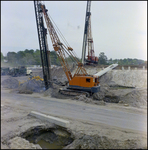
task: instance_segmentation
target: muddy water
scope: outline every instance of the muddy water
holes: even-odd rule
[[[39,144],[42,149],[61,149],[65,146],[58,145],[58,143],[57,142],[49,143],[44,140],[41,140],[36,143]]]
[[[71,133],[66,130],[67,129],[55,128],[46,128],[45,130],[44,126],[36,126],[38,127],[34,127],[29,129],[20,135],[31,143],[41,145],[39,146],[43,149],[61,149],[66,146],[73,142],[74,139],[71,137]]]

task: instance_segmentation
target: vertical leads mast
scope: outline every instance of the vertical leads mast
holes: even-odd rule
[[[39,43],[40,49],[41,60],[42,64],[43,76],[45,84],[45,88],[48,89],[50,85],[51,86],[52,86],[51,79],[50,62],[49,52],[47,42],[47,30],[44,26],[43,17],[43,13],[41,7],[41,2],[39,1],[34,1],[35,14],[36,18],[37,28]]]
[[[91,28],[91,15],[89,18],[88,32],[88,38],[87,36],[88,44],[88,57],[87,55],[88,59],[87,60],[91,62],[94,62],[95,60],[94,48],[92,35]]]
[[[89,22],[89,18],[91,14],[90,11],[91,1],[87,1],[86,15],[85,21],[84,34],[83,40],[82,53],[82,64],[84,64],[85,60],[86,51],[87,39],[88,28]]]

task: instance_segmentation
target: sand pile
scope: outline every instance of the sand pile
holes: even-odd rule
[[[84,101],[86,103],[90,103],[100,105],[105,105],[105,102],[104,101],[100,101],[94,100],[91,98],[89,98],[84,95],[80,95],[75,97],[74,96],[73,100]]]
[[[11,77],[9,78],[4,80],[1,84],[4,88],[15,89],[19,87],[19,81],[16,79]]]
[[[31,79],[33,80],[29,80],[20,85],[19,90],[19,92],[17,93],[32,94],[34,92],[42,92],[44,89],[44,82],[40,80]]]
[[[147,71],[145,70],[113,70],[100,77],[99,82],[100,80],[100,84],[107,83],[109,85],[115,84],[117,85],[126,86],[140,88],[138,87],[144,88],[142,87],[146,88],[147,86]]]
[[[134,88],[136,89],[130,88],[120,89],[120,88],[116,90],[111,90],[110,88],[102,87],[101,87],[99,92],[94,94],[93,97],[94,100],[102,101],[112,103],[119,103],[125,105],[123,104],[127,104],[127,106],[138,107],[146,107],[147,105],[147,89],[138,88],[140,89]]]
[[[120,97],[120,102],[123,102],[123,104],[128,104],[129,106],[138,107],[147,107],[147,89],[134,89],[134,90]]]

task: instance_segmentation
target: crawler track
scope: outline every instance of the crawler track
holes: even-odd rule
[[[62,88],[60,90],[59,88],[59,93],[63,94],[64,95],[73,96],[86,95],[86,97],[89,97],[91,95],[87,92],[76,90],[72,90],[68,89],[64,88],[66,89]]]

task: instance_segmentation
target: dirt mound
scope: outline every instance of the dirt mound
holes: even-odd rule
[[[46,96],[44,97],[49,96],[60,99],[68,99],[72,97],[73,96],[69,96],[65,95],[59,93],[59,89],[63,87],[63,86],[58,85],[53,83],[53,88],[50,88],[43,92],[43,96]]]
[[[132,88],[127,88],[123,89],[120,87],[116,88],[118,89],[112,90],[111,88],[107,87],[101,87],[99,92],[94,94],[93,95],[93,99],[96,100],[101,101],[103,100],[105,102],[114,103],[127,104],[127,106],[138,107],[146,107],[147,105],[147,89],[138,88],[140,89]]]
[[[4,88],[15,89],[19,87],[19,81],[16,79],[11,77],[9,78],[4,80],[1,84]]]
[[[23,94],[21,93],[28,94],[32,94],[34,92],[40,92],[44,90],[44,82],[43,81],[32,79],[34,80],[29,80],[20,85],[19,90],[20,91],[17,93]]]
[[[142,106],[146,107],[147,105],[147,89],[134,89],[134,90],[120,97],[120,101],[121,101],[125,104],[127,104],[134,107],[144,107]]]
[[[37,144],[30,143],[29,141],[28,141],[20,137],[14,137],[13,139],[9,140],[9,144],[8,142],[10,149],[43,149]]]
[[[146,88],[147,86],[147,71],[145,70],[113,70],[110,72],[108,73],[111,74],[112,78],[112,82],[113,80],[116,84],[120,85],[133,87],[140,88]]]
[[[142,143],[141,139],[129,139],[121,141],[122,140],[115,139],[111,139],[105,136],[93,135],[83,135],[83,136],[78,138],[74,140],[74,142],[69,145],[63,148],[66,149],[146,149],[147,147],[148,146],[144,144],[140,144]]]
[[[100,87],[100,91],[96,93],[93,94],[93,99],[96,100],[103,100],[105,96],[105,95],[109,93],[109,87],[108,86],[104,84],[105,85]]]
[[[100,105],[104,105],[107,104],[103,101],[98,101],[94,100],[91,98],[89,98],[84,95],[80,95],[75,97],[74,96],[73,100],[84,101],[86,103],[88,103]]]
[[[109,72],[103,75],[104,76],[99,77],[99,80],[100,84],[109,84],[111,82],[112,78],[112,74]]]

